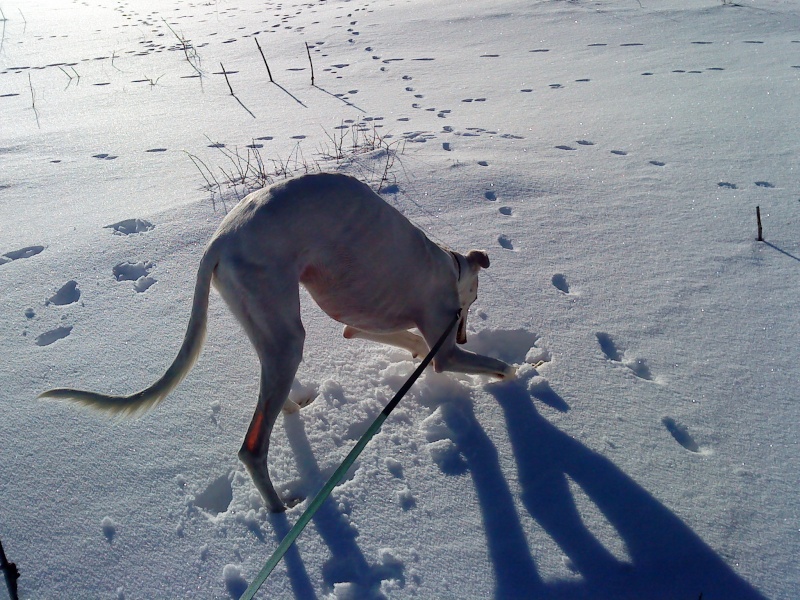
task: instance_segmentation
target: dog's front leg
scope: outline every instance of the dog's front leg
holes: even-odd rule
[[[441,347],[433,362],[436,372],[450,371],[473,374],[483,374],[497,377],[501,379],[512,378],[516,375],[516,368],[500,360],[461,349],[456,344],[456,331],[452,331]],[[435,343],[437,337],[447,326],[447,313],[445,312],[440,318],[432,319],[421,329],[426,341],[432,348]]]
[[[500,360],[461,349],[454,345],[449,348],[443,348],[434,360],[434,367],[437,372],[448,371],[475,374],[482,374],[494,376],[503,379],[513,378],[516,374],[516,368]]]

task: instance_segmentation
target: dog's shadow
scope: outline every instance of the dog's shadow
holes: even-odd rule
[[[501,469],[496,448],[476,418],[468,389],[437,398],[443,418],[474,482],[483,518],[488,547],[495,573],[495,598],[584,598],[601,599],[646,598],[652,599],[703,598],[763,599],[762,595],[734,572],[709,546],[673,513],[606,458],[556,428],[538,413],[524,380],[484,386],[501,406],[517,465],[522,505],[563,551],[571,568],[581,577],[558,581],[542,581],[521,524],[510,489]],[[569,486],[568,478],[578,485],[609,521],[624,542],[630,561],[622,561],[615,557],[584,524]]]
[[[529,366],[517,380],[483,386],[501,407],[517,467],[522,506],[562,550],[568,566],[578,577],[546,581],[541,578],[495,446],[477,419],[473,408],[474,380],[468,385],[451,376],[429,373],[416,385],[417,400],[439,413],[455,450],[439,453],[437,462],[444,475],[471,474],[479,502],[495,580],[494,598],[502,599],[519,598],[617,600],[621,599],[734,598],[741,600],[764,600],[763,596],[729,567],[707,544],[673,513],[605,457],[559,430],[537,412],[534,399],[564,413],[570,406]],[[383,564],[369,563],[356,543],[357,532],[329,497],[314,518],[315,527],[333,554],[323,567],[323,579],[327,588],[346,581],[357,598],[379,598],[381,580],[404,580],[403,565],[387,560]],[[629,558],[623,561],[610,552],[583,522],[570,487],[570,480],[582,490],[617,531]],[[299,415],[288,415],[283,422],[303,480],[321,486],[325,478],[317,463]],[[526,332],[500,332],[502,344],[495,344],[497,332],[472,337],[479,350],[491,351],[493,347],[512,348],[514,356],[502,357],[517,363],[534,352],[536,337]],[[287,568],[296,598],[316,597],[298,552],[287,553]],[[288,529],[288,523],[282,515],[274,524],[280,540]]]

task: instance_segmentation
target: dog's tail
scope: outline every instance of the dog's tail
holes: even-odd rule
[[[181,348],[173,362],[161,378],[148,388],[127,396],[115,396],[79,390],[63,388],[51,389],[40,394],[38,398],[48,398],[71,401],[121,417],[132,416],[143,413],[155,407],[181,382],[191,369],[200,354],[205,338],[210,287],[212,276],[217,264],[215,253],[209,248],[201,261],[197,276],[190,319]]]

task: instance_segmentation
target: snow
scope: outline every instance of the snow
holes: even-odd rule
[[[798,424],[800,172],[797,167],[800,78],[800,10],[783,0],[540,1],[368,0],[279,3],[258,0],[4,1],[0,53],[0,345],[2,349],[0,534],[7,556],[20,567],[20,598],[237,598],[308,503],[270,516],[236,455],[256,402],[258,360],[219,296],[212,294],[208,341],[194,371],[158,409],[137,420],[117,422],[58,403],[35,401],[37,393],[59,385],[126,394],[152,383],[170,363],[183,336],[201,250],[244,187],[207,189],[195,157],[222,181],[239,167],[230,158],[260,155],[268,167],[343,169],[376,183],[386,165],[385,151],[324,161],[337,137],[362,124],[398,152],[384,196],[436,240],[461,251],[485,247],[491,259],[470,317],[470,348],[523,365],[518,382],[495,383],[479,377],[428,373],[413,387],[256,597],[307,598],[753,598],[794,599],[800,591],[800,518]],[[341,329],[304,296],[305,356],[291,400],[304,408],[281,417],[274,432],[269,468],[282,495],[295,499],[314,495],[416,365],[404,351],[341,337]],[[755,206],[760,206],[766,242],[756,242]],[[258,39],[276,82],[271,84],[253,37]],[[306,41],[311,49],[317,87],[311,87]]]

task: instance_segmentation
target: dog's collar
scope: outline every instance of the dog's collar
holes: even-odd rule
[[[457,281],[460,281],[461,277],[462,270],[461,268],[461,264],[457,254],[453,251],[449,251],[455,263],[457,271]]]

